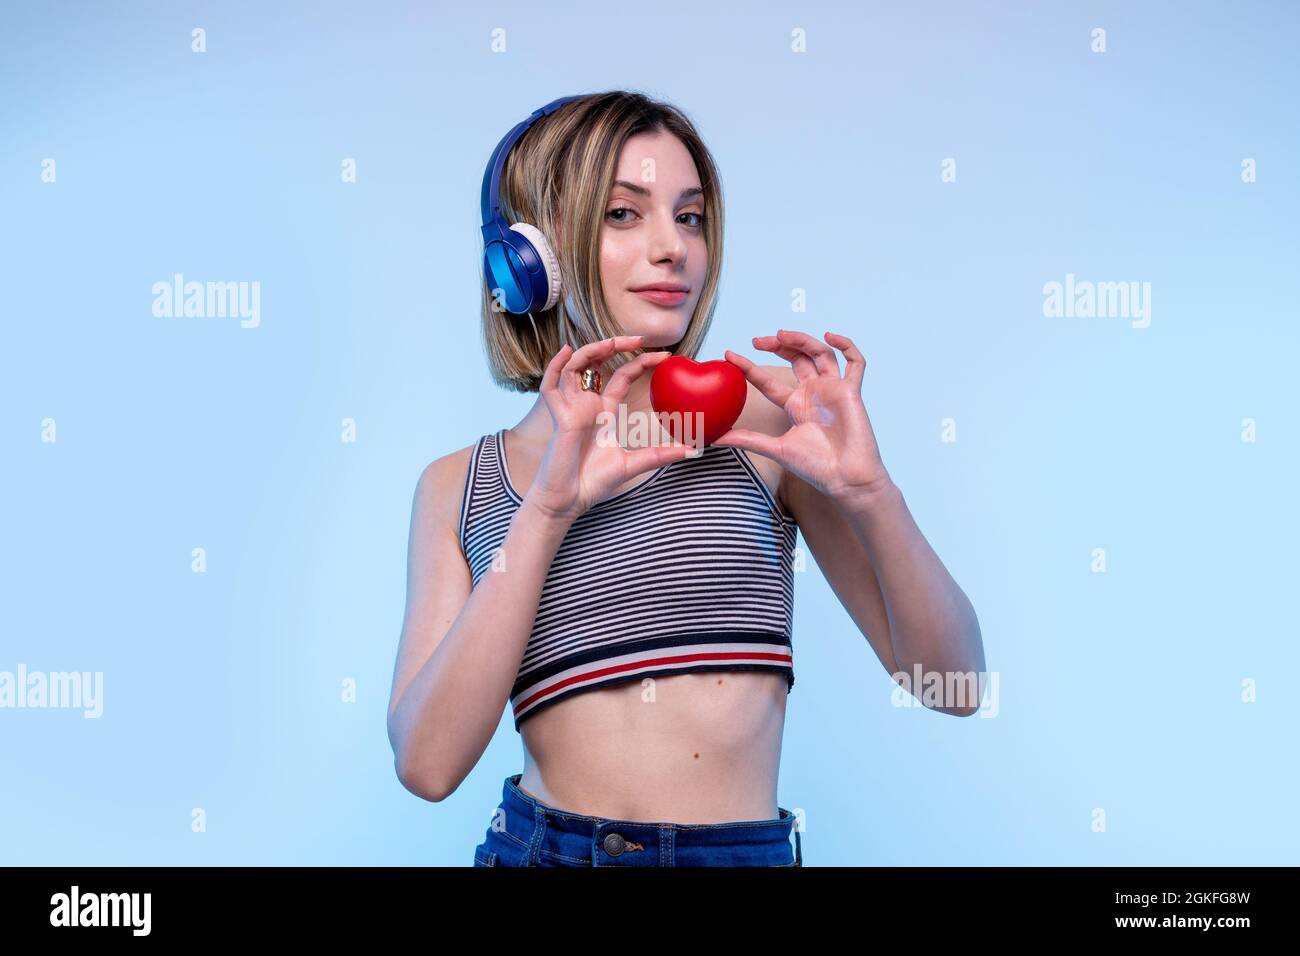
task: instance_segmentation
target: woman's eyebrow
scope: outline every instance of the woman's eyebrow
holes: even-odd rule
[[[616,180],[613,184],[614,187],[621,186],[631,191],[648,197],[652,194],[650,189],[624,180]],[[683,190],[679,196],[679,201],[686,198],[697,195],[702,195],[704,191],[701,187],[691,187]]]

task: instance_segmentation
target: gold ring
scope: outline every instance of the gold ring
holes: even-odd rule
[[[586,369],[581,376],[581,390],[600,392],[602,382],[599,370],[595,369]]]

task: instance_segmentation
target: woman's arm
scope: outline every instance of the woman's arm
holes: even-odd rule
[[[642,352],[616,369],[603,392],[581,390],[579,372],[607,363],[616,353],[637,351],[643,336],[621,336],[587,344],[575,351],[567,344],[550,360],[538,390],[554,426],[536,475],[514,514],[493,565],[475,586],[459,542],[459,510],[467,466],[462,454],[436,460],[422,474],[415,491],[409,543],[407,604],[389,708],[388,729],[400,781],[413,793],[437,802],[454,791],[480,758],[497,727],[526,650],[550,566],[574,520],[634,476],[683,458],[694,450],[681,442],[627,450],[597,442],[602,413],[612,415],[636,378],[671,355],[668,351]]]
[[[726,355],[771,402],[753,418],[753,428],[736,428],[719,439],[767,456],[783,466],[780,492],[830,585],[885,666],[921,703],[941,712],[967,716],[977,711],[986,679],[982,637],[973,607],[922,534],[882,462],[860,393],[866,361],[850,339],[827,331],[826,338],[846,355],[847,368],[841,375],[836,354],[828,345],[803,333],[783,331],[754,339],[755,345],[789,360],[792,366],[758,366],[733,351]],[[933,681],[945,694],[933,701]]]
[[[926,684],[916,685],[916,672],[942,675],[942,687],[966,687],[960,676],[971,675],[971,694],[959,700],[946,700],[930,709],[959,716],[969,716],[978,710],[985,663],[981,633],[974,608],[919,529],[898,487],[891,482],[866,498],[840,505],[787,471],[782,478],[783,498],[828,582],[891,676],[904,672],[911,694],[923,701]]]
[[[515,512],[495,563],[475,588],[459,542],[458,521],[467,461],[463,454],[433,461],[423,472],[415,490],[408,548],[407,601],[389,707],[388,730],[398,777],[408,791],[437,802],[451,794],[477,763],[499,724],[529,639],[548,570],[572,520],[547,514],[527,500]]]

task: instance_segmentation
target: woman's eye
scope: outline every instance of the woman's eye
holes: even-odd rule
[[[607,211],[606,216],[613,221],[619,223],[625,223],[631,220],[627,217],[620,217],[616,214],[623,213],[629,213],[636,216],[636,211],[628,207],[617,207]],[[705,217],[703,213],[690,212],[681,214],[683,216],[695,217],[695,221],[684,224],[694,227],[698,227],[702,224]]]

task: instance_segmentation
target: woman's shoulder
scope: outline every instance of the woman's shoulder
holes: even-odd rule
[[[482,440],[482,435],[472,443],[444,454],[425,465],[418,477],[415,494],[417,508],[423,506],[449,515],[458,511],[465,484],[468,479],[469,464],[476,449]]]

